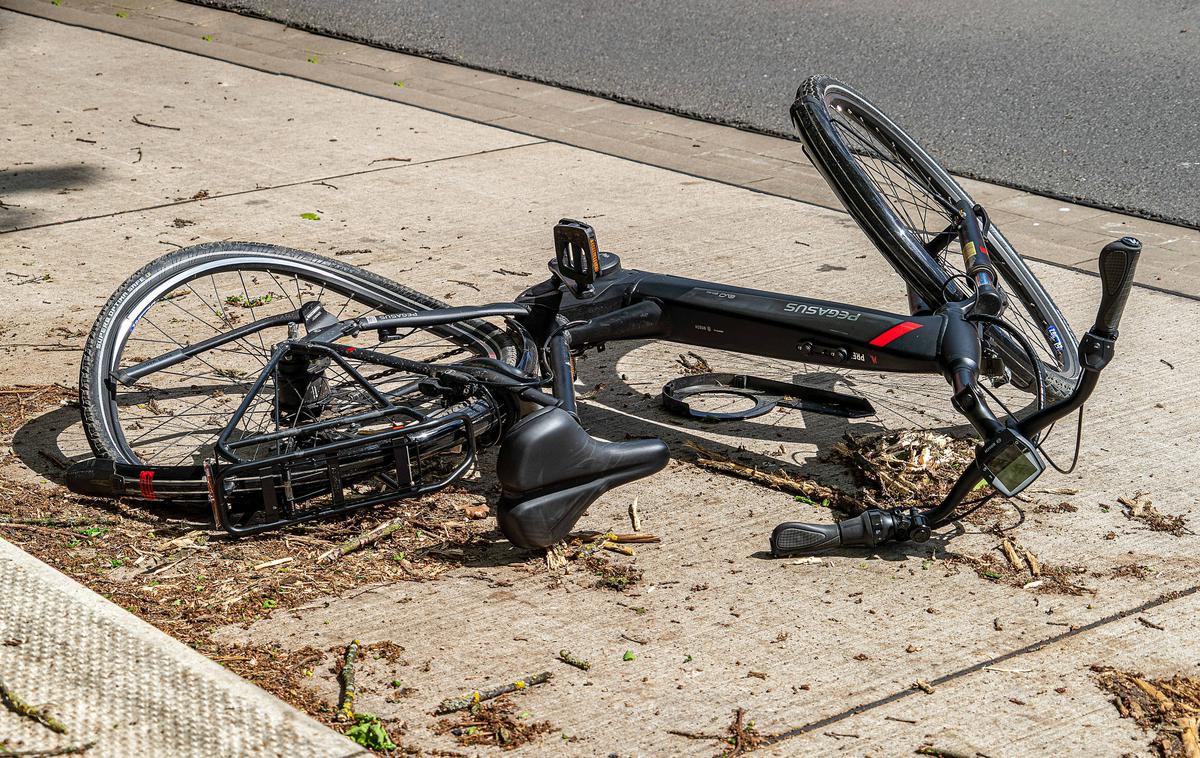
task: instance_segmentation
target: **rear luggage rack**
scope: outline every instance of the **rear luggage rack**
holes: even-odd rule
[[[244,535],[434,492],[451,484],[474,465],[477,455],[477,444],[470,415],[463,410],[443,417],[413,423],[353,439],[345,439],[261,459],[205,463],[212,512],[216,524],[233,535]],[[394,408],[393,414],[412,414],[408,408]],[[254,438],[247,438],[246,444],[254,444]]]
[[[396,405],[343,357],[354,348],[288,341],[279,345],[216,440],[215,459],[204,464],[214,522],[232,535],[244,535],[429,493],[447,486],[468,471],[476,460],[477,442],[472,419],[494,406],[482,400],[434,419],[411,407]],[[327,360],[338,366],[361,390],[362,411],[322,418],[327,399],[321,395],[319,383],[302,378],[289,384],[280,379],[290,355]],[[270,394],[274,429],[260,432],[242,424],[261,393]],[[272,388],[266,382],[274,376]]]

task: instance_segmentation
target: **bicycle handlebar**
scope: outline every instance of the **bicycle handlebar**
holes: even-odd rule
[[[841,546],[873,546],[889,541],[904,540],[923,541],[928,538],[929,530],[950,521],[955,509],[985,476],[977,459],[968,465],[942,503],[921,513],[916,511],[869,509],[858,517],[828,525],[787,522],[776,527],[771,536],[771,552],[777,557],[820,553]],[[1124,237],[1107,244],[1100,253],[1099,263],[1102,292],[1095,323],[1079,343],[1079,357],[1083,372],[1073,394],[1014,424],[1023,437],[1031,438],[1054,422],[1078,409],[1086,402],[1098,383],[1100,373],[1112,357],[1119,324],[1132,284],[1141,249],[1141,242],[1131,237]]]
[[[1142,246],[1138,239],[1131,237],[1124,237],[1107,244],[1101,251],[1098,263],[1103,292],[1096,319],[1092,331],[1112,339],[1116,338],[1120,319],[1133,282],[1133,274],[1139,258]]]

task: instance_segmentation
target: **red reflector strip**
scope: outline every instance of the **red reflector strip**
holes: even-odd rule
[[[881,347],[886,346],[900,337],[919,328],[923,325],[913,322],[903,322],[883,332],[869,342],[870,346]]]
[[[139,481],[142,496],[147,499],[152,500],[156,499],[153,483],[154,471],[147,470],[140,472]]]

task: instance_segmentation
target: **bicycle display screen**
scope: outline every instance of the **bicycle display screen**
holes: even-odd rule
[[[980,463],[988,482],[998,491],[1007,496],[1014,496],[1024,490],[1045,471],[1045,463],[1032,443],[1019,434],[1009,431],[988,451]]]

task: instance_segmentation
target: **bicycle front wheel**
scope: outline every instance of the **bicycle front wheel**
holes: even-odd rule
[[[960,200],[975,205],[966,191],[917,142],[859,93],[830,77],[816,76],[804,82],[790,111],[807,153],[864,232],[906,282],[915,302],[934,309],[949,300],[961,300],[970,294],[957,232],[957,210]],[[985,357],[992,357],[992,376],[1010,379],[1016,386],[1031,392],[1040,381],[1049,402],[1072,393],[1080,373],[1077,342],[1071,328],[1038,279],[994,225],[988,230],[988,248],[1010,305],[1004,316],[1009,325],[1022,334],[1034,349],[1033,360],[1013,336],[990,326],[985,329]]]

